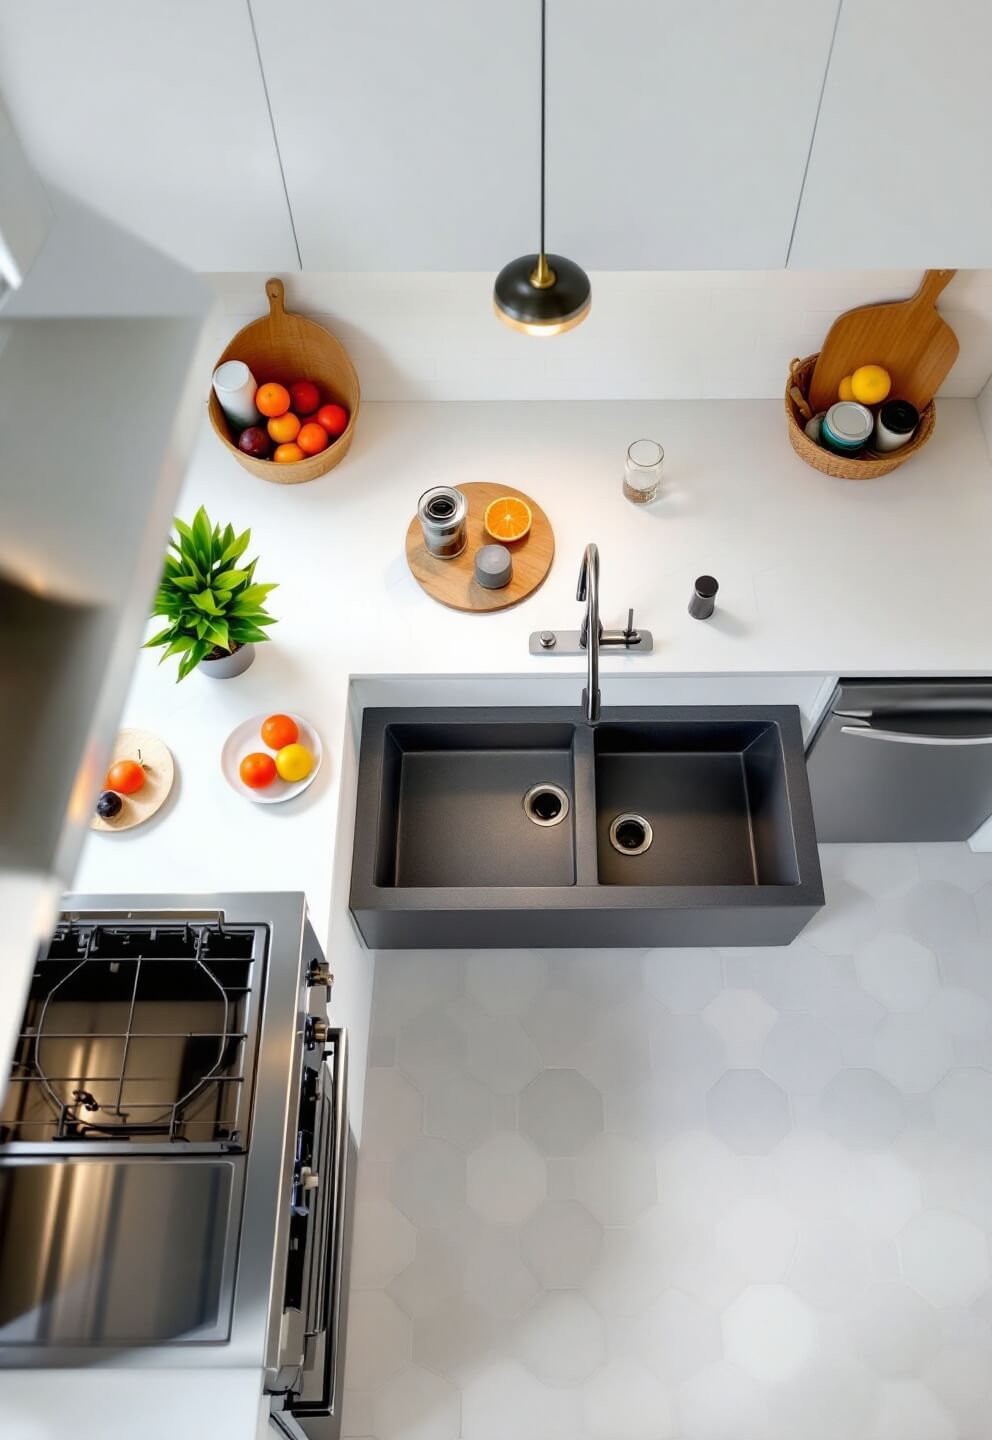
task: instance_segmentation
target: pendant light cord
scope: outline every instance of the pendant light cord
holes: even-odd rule
[[[540,104],[541,109],[540,120],[540,255],[545,255],[545,160],[546,138],[546,54],[547,0],[541,0],[541,81]]]

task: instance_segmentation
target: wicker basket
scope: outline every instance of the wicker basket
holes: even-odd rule
[[[907,461],[928,442],[935,426],[935,405],[933,401],[922,412],[920,423],[912,440],[898,450],[882,455],[869,452],[862,458],[847,458],[840,456],[812,441],[805,433],[805,423],[811,416],[805,398],[818,355],[814,354],[802,360],[792,359],[790,366],[790,375],[785,392],[785,408],[787,416],[790,442],[797,455],[815,469],[833,477],[855,480],[876,478],[889,473]],[[793,393],[797,388],[801,397],[801,408]]]
[[[227,449],[244,468],[263,479],[282,484],[306,482],[323,475],[340,463],[350,448],[359,411],[360,393],[358,378],[348,354],[337,338],[320,325],[285,309],[283,281],[273,277],[265,285],[270,311],[238,332],[215,363],[215,367],[234,358],[246,363],[259,383],[274,381],[288,385],[299,379],[310,379],[318,385],[324,398],[342,404],[349,410],[349,422],[344,432],[323,451],[293,463],[283,464],[248,456],[233,443],[227,421],[212,387],[209,398],[209,415],[213,429]]]

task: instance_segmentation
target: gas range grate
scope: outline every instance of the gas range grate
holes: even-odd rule
[[[73,921],[61,923],[35,969],[6,1097],[0,1110],[0,1140],[32,1143],[118,1141],[166,1144],[177,1141],[235,1150],[246,1148],[263,966],[265,926],[226,926],[218,921],[148,924]]]

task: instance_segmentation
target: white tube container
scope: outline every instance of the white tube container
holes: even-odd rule
[[[232,427],[239,431],[259,422],[259,414],[255,405],[257,383],[248,366],[243,361],[231,360],[219,365],[213,374],[213,387],[221,407]]]

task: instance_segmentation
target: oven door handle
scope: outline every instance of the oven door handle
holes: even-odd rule
[[[840,733],[847,736],[853,736],[885,742],[937,747],[958,747],[992,745],[992,734],[948,735],[917,733],[879,729],[867,726],[842,725]]]

